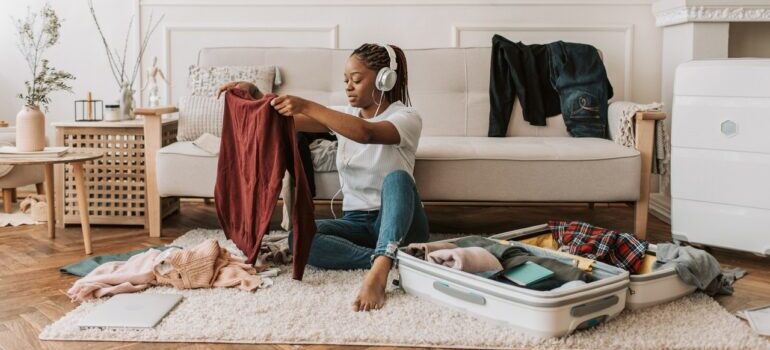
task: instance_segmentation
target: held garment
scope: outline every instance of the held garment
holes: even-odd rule
[[[269,223],[279,195],[286,170],[293,176],[296,192],[292,209],[293,233],[293,279],[301,280],[308,257],[312,240],[316,230],[314,219],[314,208],[310,190],[297,145],[293,118],[281,116],[269,103],[276,95],[268,94],[258,100],[251,100],[244,91],[234,90],[226,94],[220,154],[218,164],[215,194],[218,219],[225,233],[247,257],[246,263],[254,263],[257,259],[263,236],[268,233]]]

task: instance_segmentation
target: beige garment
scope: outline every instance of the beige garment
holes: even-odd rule
[[[126,261],[112,262],[104,263],[92,271],[86,276],[76,281],[72,287],[67,291],[67,295],[74,301],[80,301],[118,294],[135,292],[143,290],[155,284],[155,277],[153,273],[153,268],[156,258],[162,252],[156,249],[150,249],[144,253],[136,255]]]
[[[31,194],[33,195],[28,195],[25,199],[20,202],[20,208],[21,212],[26,213],[30,213],[32,208],[34,204],[41,202],[45,202],[45,195]]]
[[[267,282],[257,275],[257,269],[232,256],[226,249],[220,247],[217,241],[213,239],[209,239],[192,248],[172,252],[155,266],[153,272],[159,284],[169,284],[179,289],[187,289],[217,287],[237,287],[242,290],[251,291],[267,286]]]
[[[406,253],[421,259],[427,259],[427,256],[432,252],[438,250],[459,248],[454,243],[444,242],[429,242],[427,243],[413,243],[408,245],[406,249]]]

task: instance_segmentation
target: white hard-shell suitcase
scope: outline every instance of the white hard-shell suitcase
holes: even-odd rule
[[[770,225],[770,162],[770,117],[770,59],[723,59],[691,61],[679,65],[676,70],[671,123],[671,226],[673,239],[681,241],[752,252],[758,255],[770,256],[770,237],[767,233]]]
[[[521,331],[542,337],[565,336],[576,330],[592,327],[616,316],[625,308],[629,273],[624,270],[599,262],[595,263],[592,274],[597,280],[576,288],[559,291],[536,291],[507,284],[423,260],[410,255],[403,248],[397,252],[396,264],[398,273],[398,283],[406,292],[428,300],[464,311],[480,317],[506,323]],[[510,245],[523,247],[536,255],[554,258],[570,264],[572,259],[559,256],[548,250],[511,241]]]
[[[641,274],[631,274],[629,277],[630,281],[628,289],[628,295],[626,299],[626,307],[633,310],[660,304],[678,299],[694,292],[696,287],[688,284],[681,280],[673,267]],[[490,238],[501,240],[508,240],[520,241],[525,239],[542,235],[552,235],[547,224],[526,228],[512,231],[491,236]],[[653,260],[644,262],[651,265],[654,261],[655,257],[656,246],[650,243],[645,258]],[[542,247],[550,249],[552,247]]]

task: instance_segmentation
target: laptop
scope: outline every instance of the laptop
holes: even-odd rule
[[[146,329],[155,327],[182,299],[182,295],[174,294],[156,294],[145,293],[141,294],[118,294],[97,307],[79,321],[78,325],[81,330],[92,328],[107,329],[111,328],[130,329]]]

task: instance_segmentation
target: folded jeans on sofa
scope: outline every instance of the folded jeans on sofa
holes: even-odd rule
[[[550,80],[553,87],[559,94],[562,115],[569,133],[574,137],[589,137],[608,138],[608,101],[613,95],[613,89],[607,77],[606,70],[597,49],[590,45],[557,41],[547,45],[549,62]]]

